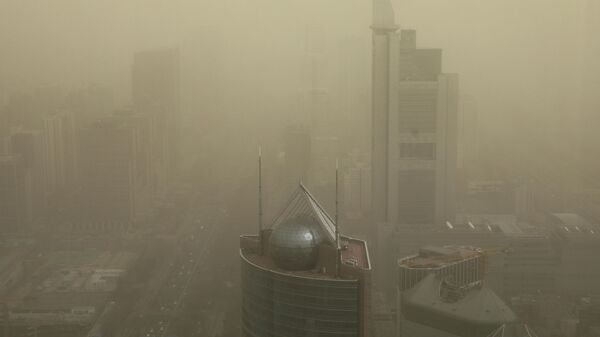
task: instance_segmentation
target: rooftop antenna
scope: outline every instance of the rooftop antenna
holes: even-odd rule
[[[335,228],[336,250],[336,277],[340,277],[340,270],[341,256],[340,249],[341,251],[340,245],[339,222],[339,215],[338,207],[339,203],[338,198],[338,180],[339,163],[336,157],[335,176]]]
[[[260,145],[258,148],[258,224],[259,246],[259,252],[261,256],[263,253],[263,221],[262,198],[262,149]]]

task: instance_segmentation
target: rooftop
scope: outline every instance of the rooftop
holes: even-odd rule
[[[420,249],[418,254],[404,258],[398,261],[399,265],[414,268],[437,268],[465,260],[482,256],[484,252],[479,249],[472,247],[461,247],[449,246],[443,247],[427,246]]]
[[[402,309],[406,319],[420,324],[451,333],[457,336],[482,336],[529,337],[534,336],[527,326],[520,323],[514,312],[491,290],[485,287],[469,287],[455,288],[445,280],[431,273],[414,287],[406,292],[403,296]]]
[[[577,214],[571,213],[553,213],[551,217],[554,228],[560,235],[571,238],[578,237],[582,237],[588,239],[600,239],[600,227],[589,222],[588,220]]]
[[[274,262],[270,255],[265,254],[261,255],[256,252],[249,250],[242,250],[243,257],[253,264],[264,269],[281,273],[294,275],[299,277],[325,279],[334,279],[335,277],[330,273],[324,273],[320,270],[316,269],[306,270],[300,270],[292,271],[280,268]],[[346,265],[358,268],[366,269],[370,268],[367,250],[366,242],[357,239],[346,237],[342,237],[343,246],[341,256],[341,262]],[[344,279],[344,274],[342,273],[341,278]]]
[[[371,268],[366,241],[339,234],[339,241],[336,237],[337,230],[335,222],[302,183],[301,183],[269,227],[263,230],[262,238],[263,242],[259,243],[259,236],[242,236],[241,239],[250,246],[242,244],[242,256],[250,262],[261,268],[283,273],[312,278],[336,278],[336,249],[339,243],[340,259],[340,278],[345,278],[344,271],[353,268],[367,270]],[[263,254],[259,253],[260,249],[250,249],[251,246],[256,248],[262,247]]]

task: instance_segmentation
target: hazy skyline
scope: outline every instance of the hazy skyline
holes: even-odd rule
[[[600,327],[600,158],[600,0],[0,0],[0,326],[0,337],[272,336],[305,335],[374,337],[439,335],[450,336],[532,335],[547,336],[589,336]]]
[[[117,106],[130,103],[130,69],[134,51],[165,47],[179,47],[182,55],[182,90],[183,112],[197,110],[198,100],[206,90],[202,83],[208,69],[221,91],[222,100],[229,101],[233,98],[248,111],[243,112],[236,108],[232,118],[270,118],[287,120],[297,107],[297,88],[302,87],[307,37],[312,33],[326,47],[327,61],[322,68],[330,82],[343,76],[336,66],[341,60],[331,53],[344,38],[354,38],[354,51],[345,56],[356,61],[352,66],[360,76],[356,79],[366,87],[370,86],[371,30],[371,1],[273,1],[269,0],[151,1],[96,1],[58,0],[50,2],[4,0],[0,17],[0,43],[3,51],[0,64],[0,101],[13,91],[26,91],[41,85],[58,85],[65,88],[77,88],[92,82],[107,85],[113,90]],[[585,10],[586,1],[537,0],[533,1],[417,0],[392,0],[397,22],[401,28],[416,29],[420,47],[443,48],[445,73],[460,73],[461,93],[469,95],[477,102],[480,124],[501,144],[513,138],[550,139],[564,133],[576,139],[580,116],[572,113],[580,103],[583,53],[598,54],[597,47],[584,45],[585,20],[595,16]]]

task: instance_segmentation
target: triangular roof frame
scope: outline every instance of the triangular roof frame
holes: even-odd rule
[[[318,222],[329,242],[336,242],[335,226],[335,222],[316,199],[302,183],[299,183],[299,185],[290,197],[270,226],[271,229],[275,228],[284,222],[299,215],[304,214],[313,216]]]

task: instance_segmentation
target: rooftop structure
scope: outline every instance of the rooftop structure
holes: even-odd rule
[[[243,336],[294,336],[314,333],[318,335],[339,334],[346,336],[366,336],[368,329],[367,316],[369,305],[369,279],[371,266],[366,242],[337,233],[335,222],[301,183],[285,206],[269,227],[262,230],[259,235],[241,237],[240,241],[242,265],[242,318]]]
[[[401,323],[401,335],[414,337],[437,336],[484,337],[493,336],[516,337],[530,337],[537,336],[525,325],[520,323],[517,317],[509,307],[490,289],[483,287],[464,287],[458,286],[447,278],[430,274],[414,287],[406,292],[402,298],[402,305],[403,319]]]
[[[555,213],[550,215],[550,222],[554,227],[555,231],[559,233],[558,235],[569,238],[585,238],[593,240],[600,239],[600,226],[592,224],[588,220],[577,214],[571,213]]]
[[[398,260],[399,274],[397,311],[398,335],[414,337],[433,337],[520,336],[518,337],[534,336],[527,326],[521,324],[512,310],[490,289],[482,285],[485,272],[485,259],[487,252],[477,248],[452,246],[440,247],[429,246],[420,249],[418,254]]]
[[[420,249],[418,254],[398,260],[399,272],[399,290],[404,291],[411,288],[428,275],[432,273],[444,277],[451,277],[458,284],[462,286],[480,283],[482,281],[485,268],[485,259],[484,252],[479,249],[468,247],[437,247],[429,246]]]

